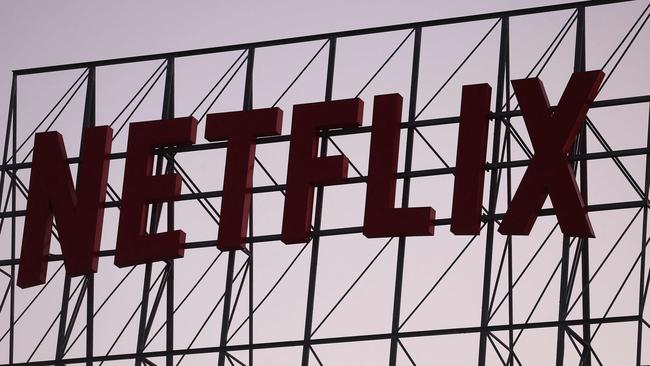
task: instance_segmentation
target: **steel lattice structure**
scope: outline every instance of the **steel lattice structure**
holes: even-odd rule
[[[650,184],[650,133],[643,136],[644,145],[613,149],[590,116],[577,140],[571,157],[589,213],[610,213],[614,232],[621,233],[617,240],[561,238],[551,205],[539,214],[549,220],[525,254],[516,254],[525,239],[501,236],[495,232],[516,186],[533,153],[511,90],[511,20],[558,13],[570,15],[528,76],[541,74],[564,39],[575,38],[571,71],[586,71],[587,10],[604,6],[615,10],[624,0],[598,0],[430,21],[204,49],[19,70],[13,73],[0,184],[1,208],[1,304],[0,364],[7,365],[51,365],[110,362],[177,365],[186,357],[203,356],[187,362],[248,365],[281,363],[328,365],[326,354],[340,354],[339,364],[354,346],[371,353],[376,351],[387,364],[431,364],[440,357],[418,340],[446,338],[459,340],[452,352],[468,352],[473,364],[535,365],[535,341],[519,354],[517,344],[523,332],[543,331],[540,339],[552,339],[552,360],[558,364],[607,364],[607,360],[633,360],[637,366],[650,362],[646,298],[650,281],[646,263],[648,207],[647,200]],[[200,122],[235,77],[243,77],[243,109],[253,109],[254,76],[256,52],[317,41],[320,47],[273,104],[283,99],[319,55],[325,55],[324,100],[333,100],[338,43],[346,39],[397,33],[404,38],[359,91],[360,96],[399,51],[408,52],[408,114],[404,123],[403,166],[399,174],[402,207],[412,205],[417,179],[453,178],[454,171],[427,132],[458,125],[458,117],[422,118],[422,113],[492,34],[497,38],[496,83],[487,171],[489,175],[481,236],[465,238],[444,261],[423,295],[407,304],[402,298],[409,283],[407,252],[422,240],[400,237],[379,243],[372,255],[358,256],[352,278],[341,278],[346,288],[322,311],[317,311],[319,286],[330,286],[322,280],[323,252],[327,245],[360,236],[361,226],[323,225],[325,187],[317,188],[312,242],[284,249],[278,233],[259,232],[259,212],[268,208],[257,204],[267,196],[282,197],[285,186],[261,154],[256,158],[255,213],[249,218],[249,251],[221,253],[214,248],[215,240],[187,240],[186,249],[211,257],[198,276],[183,274],[180,262],[155,263],[116,272],[117,281],[95,278],[112,265],[103,261],[98,274],[75,279],[63,274],[61,254],[51,253],[47,284],[23,295],[15,286],[31,152],[20,159],[37,131],[49,130],[79,90],[85,91],[81,129],[96,125],[97,70],[155,61],[161,62],[112,123],[119,135],[157,82],[162,79],[162,118],[176,117],[177,63],[186,58],[235,53],[237,57],[192,113]],[[489,30],[424,105],[418,103],[423,32],[441,27],[489,21]],[[343,321],[351,325],[337,336],[315,335],[391,249],[390,311],[386,321],[389,329],[382,332],[355,331],[353,318]],[[201,189],[182,156],[225,150],[226,144],[219,142],[160,150],[155,173],[178,172],[185,186],[179,202],[152,207],[149,232],[178,227],[180,205],[194,203],[215,226],[220,219],[215,204],[223,191]],[[482,260],[475,305],[449,301],[446,306],[470,306],[477,320],[449,326],[409,328],[435,291],[438,305],[447,302],[439,287],[474,247]],[[39,124],[19,137],[18,82],[22,78],[70,70],[83,72]],[[260,329],[280,333],[292,323],[261,321],[256,317],[303,259],[304,291],[289,292],[293,298],[276,299],[276,307],[291,309],[299,298],[305,312],[290,315],[300,319],[302,337],[258,340]],[[595,203],[586,199],[591,184],[587,170],[602,161],[612,162],[636,198]],[[592,281],[611,260],[618,244],[628,242],[626,235],[633,236],[633,263],[618,264],[608,273],[625,277],[618,287],[593,289]],[[604,65],[608,82],[650,18],[649,5],[645,6]],[[320,155],[348,153],[343,139],[368,140],[370,126],[352,130],[334,130],[321,134]],[[537,264],[540,252],[554,244],[559,257],[543,268],[533,291],[536,303],[516,297],[515,288]],[[264,243],[287,250],[288,257],[278,259],[285,267],[269,282],[252,274],[265,259],[258,246]],[[650,95],[632,95],[619,98],[596,98],[591,111],[637,106],[645,110],[644,128],[649,125]],[[197,290],[212,301],[218,300],[211,310],[195,309],[199,314],[180,320],[178,311]],[[42,305],[46,322],[37,321],[19,337],[20,327],[35,316],[34,308],[54,286],[60,306]],[[557,288],[554,317],[533,320],[535,312],[551,289]],[[618,326],[609,337],[620,337],[634,345],[629,349],[596,342],[599,330]],[[120,209],[120,193],[114,180],[109,180],[107,211]],[[632,311],[611,315],[611,310],[623,291],[634,303]],[[105,326],[95,324],[101,310],[115,302],[124,303],[124,310],[113,310]],[[198,316],[203,321],[189,344],[179,330]],[[340,187],[365,186],[366,176],[349,157],[357,176],[348,178]],[[120,293],[120,287],[142,272],[138,295]],[[289,135],[257,139],[258,146],[288,145]],[[627,158],[642,158],[642,184],[632,173]],[[604,312],[594,310],[590,302],[601,293],[611,302]],[[112,259],[114,252],[104,238],[100,259]],[[440,231],[447,230],[450,220],[440,212],[436,224]],[[203,288],[206,276],[219,282],[217,291]],[[204,345],[195,343],[209,327],[215,332]],[[115,149],[109,159],[119,165],[126,154]],[[112,334],[107,324],[116,322],[125,326]],[[215,98],[202,115],[197,112],[211,96]],[[604,255],[590,253],[595,241]],[[118,342],[125,333],[130,338],[126,347]],[[423,151],[434,154],[415,164]],[[525,307],[527,317],[518,316],[515,309]],[[626,286],[631,282],[637,285],[629,295]],[[79,162],[78,156],[68,159],[72,167]],[[416,149],[416,141],[425,142],[424,150]],[[260,176],[270,184],[258,184]],[[273,349],[283,356],[270,356]]]

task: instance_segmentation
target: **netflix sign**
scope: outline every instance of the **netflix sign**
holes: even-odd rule
[[[69,276],[88,275],[97,272],[113,130],[108,125],[85,129],[76,187],[73,183],[62,135],[57,132],[36,133],[17,284],[23,288],[44,284],[46,277],[52,225],[56,221],[66,271]],[[595,237],[568,156],[604,77],[602,70],[572,74],[557,106],[551,109],[541,80],[536,78],[517,80],[512,82],[534,150],[533,155],[498,230],[503,235],[529,235],[544,201],[549,196],[563,234],[576,237]],[[182,229],[152,234],[145,231],[150,204],[174,201],[181,193],[181,178],[176,174],[152,175],[156,149],[195,144],[198,122],[192,116],[165,120],[130,123],[114,264],[121,267],[179,258],[184,256],[185,233]],[[349,162],[345,156],[317,156],[319,132],[331,129],[354,129],[361,125],[365,105],[360,98],[341,100],[295,105],[293,111],[281,239],[286,244],[304,243],[310,241],[314,191],[315,187],[339,183],[347,178]],[[369,238],[434,235],[435,210],[430,207],[394,208],[403,98],[398,94],[374,96],[363,234]],[[283,110],[277,108],[208,114],[204,134],[207,141],[227,141],[227,148],[220,221],[215,244],[220,251],[244,250],[250,207],[256,138],[281,134]],[[450,231],[457,235],[476,235],[480,230],[491,93],[489,84],[464,85],[462,93]]]

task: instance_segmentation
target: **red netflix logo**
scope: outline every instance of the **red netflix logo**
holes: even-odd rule
[[[17,284],[23,288],[43,284],[46,277],[52,223],[56,220],[67,273],[73,277],[97,272],[112,134],[110,126],[87,128],[84,136],[76,189],[73,184],[62,136],[56,132],[37,133],[35,142],[19,271]],[[601,70],[573,74],[557,107],[551,110],[540,79],[515,80],[513,84],[535,152],[499,229],[503,235],[528,235],[547,196],[551,198],[562,233],[570,236],[593,237],[594,233],[581,197],[568,156],[604,76]],[[180,194],[181,178],[175,174],[152,175],[155,148],[195,144],[198,124],[193,117],[158,121],[131,123],[129,131],[115,259],[115,265],[122,267],[183,257],[186,234],[181,230],[150,234],[145,231],[149,204],[174,201]],[[318,132],[334,128],[356,128],[362,124],[363,101],[357,98],[336,101],[294,105],[287,175],[287,184],[281,238],[287,244],[307,242],[311,236],[312,207],[315,187],[339,183],[347,178],[349,162],[344,155],[317,157]],[[398,94],[375,96],[372,120],[370,152],[363,231],[366,237],[418,236],[433,235],[435,212],[432,207],[394,208],[396,190],[402,99]],[[283,110],[272,108],[207,115],[205,138],[210,141],[228,141],[221,210],[222,216],[215,245],[224,251],[244,249],[250,204],[255,152],[255,137],[280,135]],[[451,231],[457,235],[477,235],[480,229],[491,92],[489,84],[463,86],[451,221]]]

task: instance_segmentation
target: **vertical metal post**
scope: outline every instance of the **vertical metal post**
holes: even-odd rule
[[[16,222],[17,220],[15,216],[12,219],[11,239],[12,245],[11,252],[12,262],[11,275],[12,279],[11,294],[11,311],[10,315],[11,329],[10,334],[11,362],[12,364],[15,351],[15,292],[16,266],[14,262],[16,258],[16,248],[17,242],[16,237],[17,233]],[[14,79],[15,88],[13,97],[14,101],[13,106],[13,117],[12,140],[12,164],[16,164],[17,160],[17,81]],[[11,186],[12,208],[12,212],[16,212],[16,197],[17,175],[17,170],[14,166]]]
[[[254,343],[254,313],[255,309],[254,300],[254,245],[252,241],[249,244],[248,262],[249,278],[249,295],[248,314],[249,345],[248,354],[249,358],[249,362],[248,366],[253,366],[254,354],[254,350],[252,346]],[[247,109],[253,109],[253,79],[254,53],[255,49],[250,49],[248,54],[247,67],[244,108]],[[254,237],[254,232],[253,217],[254,219],[253,209],[254,195],[251,193],[249,217],[249,237]]]
[[[328,61],[327,75],[325,93],[325,101],[332,101],[333,85],[334,73],[336,52],[336,48],[337,38],[332,37],[328,40],[329,44]]]
[[[399,237],[396,269],[396,273],[392,319],[391,334],[392,334],[389,355],[389,366],[395,366],[397,361],[398,336],[400,321],[402,288],[405,254],[406,237]],[[416,117],[418,83],[419,77],[419,70],[422,29],[419,27],[415,29],[413,51],[411,80],[409,100],[409,111],[408,122],[414,122]],[[414,135],[414,128],[410,126],[407,129],[407,134],[404,172],[409,173],[412,167]],[[410,187],[410,177],[403,178],[402,202],[401,207],[408,207],[409,203]]]
[[[493,249],[495,230],[495,220],[490,217],[487,223],[487,233],[485,255],[483,286],[481,317],[481,328],[479,341],[478,366],[484,366],[486,359],[486,349],[488,333],[487,328],[490,316],[489,312],[492,264]],[[508,55],[509,35],[509,17],[502,17],[501,22],[500,47],[495,112],[498,113],[502,112],[503,106],[503,97],[505,86],[506,63]],[[493,169],[490,173],[490,184],[488,214],[491,217],[495,213],[499,190],[498,183],[498,169]],[[492,163],[499,162],[501,132],[501,118],[495,118],[494,123],[492,154]]]
[[[225,366],[226,353],[223,349],[227,344],[230,311],[234,265],[236,257],[236,251],[232,250],[228,254],[225,296],[224,296],[221,332],[220,341],[220,348],[222,348],[218,355],[218,366]]]
[[[253,346],[254,342],[254,323],[253,319],[254,313],[254,271],[254,245],[251,240],[248,247],[249,252],[248,255],[249,285],[248,318],[248,332],[249,330],[248,339],[249,343],[248,354],[249,359],[248,366],[253,366],[254,354]],[[249,217],[249,236],[251,239],[254,235],[253,222],[254,215],[253,214],[253,195],[251,195],[251,199]]]
[[[175,95],[175,62],[174,58],[166,58],[166,70],[164,92],[163,98],[163,102],[162,119],[169,119],[174,118],[175,114],[175,105],[174,101]]]
[[[17,91],[17,77],[15,73],[12,76],[12,81],[6,129],[5,143],[3,155],[3,165],[9,164],[8,158],[10,141],[12,144],[12,154],[11,163],[16,164],[16,131]],[[11,217],[11,256],[12,262],[10,273],[10,305],[9,328],[9,348],[8,352],[9,358],[9,363],[13,365],[14,355],[14,333],[15,311],[15,265],[13,262],[15,259],[15,217]],[[13,173],[6,197],[8,201],[11,196],[12,204],[12,212],[15,212],[16,207],[15,202],[15,179],[17,171],[14,167]],[[4,185],[6,172],[2,171],[0,179],[0,198]]]
[[[86,337],[86,366],[92,366],[93,364],[92,357],[93,359],[94,349],[93,345],[94,343],[94,274],[86,276],[87,285],[86,294],[87,310],[86,308],[87,313],[86,324],[87,322]]]
[[[142,363],[142,353],[144,349],[144,345],[146,344],[145,333],[146,326],[147,322],[148,302],[149,298],[149,290],[151,281],[152,263],[146,263],[145,268],[140,313],[140,318],[138,335],[137,346],[137,354],[135,360],[135,365],[140,366]]]
[[[63,364],[62,360],[64,356],[67,345],[68,338],[66,335],[73,326],[76,319],[76,309],[68,325],[68,311],[70,292],[71,278],[66,273],[64,281],[64,285],[56,351],[56,360],[58,364]],[[83,159],[82,152],[82,148],[86,129],[95,126],[95,81],[96,79],[95,66],[88,67],[88,74],[86,84],[86,91],[80,141],[79,157]],[[87,304],[86,309],[86,320],[87,324],[86,341],[86,349],[87,365],[92,364],[92,360],[93,347],[92,347],[94,327],[93,328],[94,305],[94,301],[92,297],[94,294],[94,281],[89,281],[92,288],[89,292],[88,288],[89,280],[94,275],[87,275],[83,280],[85,283],[79,296],[79,302],[85,295]],[[79,171],[76,178],[79,179]]]
[[[558,320],[560,323],[566,320],[568,310],[569,296],[571,289],[568,284],[568,272],[570,256],[570,236],[563,236],[562,252]],[[583,320],[589,319],[590,315],[589,288],[589,279],[588,240],[581,238],[578,243],[580,247],[580,253],[575,253],[581,255],[582,265],[581,275],[583,288],[582,306],[583,308]],[[584,39],[585,35],[584,12],[584,8],[578,8],[576,32],[576,40],[574,62],[574,72],[584,71],[585,59],[585,48]],[[559,323],[557,331],[556,365],[560,366],[564,364],[565,344],[566,326]],[[591,365],[591,357],[589,349],[590,337],[590,325],[584,322],[583,329],[584,342],[582,357],[582,363],[585,365]],[[580,162],[580,173],[581,189],[584,201],[587,202],[587,178],[586,161]],[[586,152],[586,128],[583,127],[579,137],[576,140],[576,145],[573,150],[575,153]]]
[[[509,349],[507,362],[507,366],[514,366],[514,357],[515,353],[514,346],[514,331],[513,326],[514,310],[513,287],[513,262],[512,239],[510,235],[506,240],[508,261],[508,287],[509,291],[508,300],[508,343]],[[508,173],[507,181],[509,200],[511,199],[511,180],[510,173]],[[508,161],[510,161],[510,141],[508,136],[507,145],[508,143]]]
[[[507,362],[507,366],[513,366],[515,353],[514,348],[514,331],[513,327],[514,319],[514,302],[513,279],[513,252],[512,248],[513,240],[511,235],[506,238],[508,262],[508,324],[508,344],[509,350]],[[511,112],[511,101],[510,97],[511,93],[510,80],[509,38],[505,46],[505,79],[506,112]],[[507,122],[504,141],[506,145],[506,159],[509,163],[512,159],[511,152],[511,118],[507,117]],[[507,200],[509,206],[512,198],[512,171],[510,166],[506,169]],[[509,19],[505,19],[505,23],[509,23]]]
[[[149,332],[147,324],[151,322],[157,310],[157,305],[152,310],[152,314],[149,314],[149,298],[151,282],[152,263],[146,263],[145,268],[138,334],[135,363],[136,366],[140,366],[143,362],[143,358],[142,354],[147,343],[148,333]],[[174,58],[166,58],[166,65],[165,84],[163,96],[163,104],[161,116],[162,119],[169,119],[174,117],[174,105],[173,101],[174,97],[173,91],[174,75]],[[169,322],[173,315],[173,282],[169,285],[171,275],[172,265],[169,261],[163,270],[166,272],[160,285],[160,290],[164,285],[168,291],[167,302],[166,346],[169,347],[171,341],[173,349],[173,336],[170,340],[170,331],[173,332],[173,319],[171,325]],[[149,229],[149,234],[157,233],[162,211],[162,204],[153,204],[151,211]],[[159,175],[163,174],[163,162],[166,158],[165,174],[169,174],[173,169],[173,157],[170,159],[159,154],[156,160],[155,175]],[[168,218],[167,226],[173,230],[173,203],[168,203],[168,213],[172,213]],[[170,360],[169,355],[166,358],[166,364],[173,363],[173,359]],[[169,288],[172,287],[171,294],[172,298],[170,302]],[[172,312],[169,312],[171,302]]]
[[[570,244],[571,240],[566,234],[563,238],[562,248],[561,269],[559,304],[557,336],[556,361],[556,365],[559,366],[563,365],[564,360],[565,330],[565,325],[562,324],[566,319],[568,303],[568,288],[567,284],[568,280],[568,272],[570,252]]]
[[[248,312],[249,347],[248,352],[249,362],[248,366],[253,366],[254,360],[254,350],[252,346],[254,343],[254,313],[255,309],[254,300],[254,245],[251,240],[249,243],[248,263],[249,277],[249,297]],[[247,62],[246,86],[245,93],[245,103],[244,108],[253,109],[253,83],[254,49],[250,49]],[[250,202],[249,221],[249,236],[251,239],[254,235],[254,222],[253,224],[254,215],[253,211],[254,205],[254,195],[251,194]]]
[[[5,140],[3,152],[3,156],[2,161],[3,165],[7,165],[10,159],[9,154],[10,138],[12,129],[12,125],[13,113],[15,101],[14,94],[15,92],[16,78],[15,74],[12,78],[12,83],[10,91],[10,95],[5,136]],[[0,173],[0,206],[2,202],[4,190],[4,186],[7,173],[4,169]],[[6,200],[9,200],[10,192],[10,188],[8,188],[6,198]]]
[[[643,207],[643,220],[642,229],[641,252],[640,272],[639,295],[639,316],[637,328],[637,345],[636,366],[641,366],[643,351],[643,345],[642,341],[644,322],[644,313],[646,294],[645,286],[646,256],[646,246],[648,230],[648,226],[647,222],[648,216],[648,209],[647,198],[650,191],[650,153],[646,153],[646,158],[645,177],[644,192],[646,203]],[[649,107],[648,118],[648,126],[646,147],[650,149],[650,109]]]
[[[174,261],[171,261],[168,265],[168,270],[166,286],[166,362],[166,366],[173,366],[173,356],[172,352],[174,348]],[[173,231],[174,219],[173,204],[168,204],[168,231]]]
[[[245,85],[243,107],[244,110],[253,110],[253,72],[254,66],[255,48],[249,48],[247,55],[247,65],[245,79]]]
[[[228,259],[225,291],[223,303],[223,310],[220,343],[220,348],[222,348],[218,356],[218,366],[225,366],[226,355],[226,351],[222,349],[227,345],[229,327],[230,323],[230,316],[234,267],[237,251],[230,251],[228,254]],[[243,107],[244,110],[251,110],[253,107],[253,73],[255,49],[250,47],[248,50],[245,83]]]
[[[15,350],[15,291],[16,275],[15,264],[12,264],[11,273],[12,280],[11,293],[11,309],[10,320],[11,324],[10,339],[11,354],[12,364]],[[12,131],[12,164],[16,164],[17,160],[16,153],[17,155],[17,94],[14,94],[13,126]],[[11,253],[12,261],[15,261],[16,257],[16,248],[17,242],[16,237],[17,233],[16,222],[16,217],[12,217],[11,241],[12,243]],[[17,168],[14,168],[11,186],[12,208],[12,212],[16,212],[16,196],[17,174]]]
[[[166,356],[165,358],[166,366],[173,366],[173,357],[172,352],[174,348],[174,260],[167,262],[166,291]],[[174,58],[167,58],[167,67],[164,94],[162,118],[169,119],[175,117],[175,92],[175,77]],[[167,231],[174,231],[175,204],[173,200],[167,203]],[[174,156],[173,153],[167,163],[167,169],[168,173],[174,173]]]
[[[92,366],[94,335],[94,274],[86,275],[86,327],[86,366]],[[87,84],[86,97],[84,111],[84,117],[83,121],[84,129],[95,126],[96,114],[96,79],[95,66],[89,68]],[[81,140],[83,144],[83,132],[82,134]]]
[[[589,253],[589,238],[581,238],[580,252],[581,258],[581,278],[583,291],[582,296],[583,339],[584,343],[581,360],[583,366],[591,366],[591,326],[588,322],[590,318],[590,295],[589,280],[590,276]],[[585,19],[585,7],[577,8],[577,20],[576,39],[574,69],[575,72],[584,72],[586,67],[586,42]],[[582,160],[579,165],[580,173],[580,188],[584,203],[588,205],[588,181],[587,160]],[[587,153],[587,129],[585,124],[578,138],[578,150],[579,154],[583,155]]]
[[[318,261],[320,238],[318,233],[321,228],[324,193],[324,187],[318,186],[316,194],[316,200],[314,222],[314,233],[312,239],[312,246],[306,310],[304,333],[304,343],[302,351],[302,366],[308,366],[309,362],[311,345],[310,344],[313,322],[313,311],[315,299]],[[336,46],[336,38],[329,38],[328,63],[325,92],[325,101],[330,101],[332,96],[333,80],[335,62]],[[327,155],[328,143],[328,137],[325,133],[321,140],[320,155],[322,157]]]
[[[96,101],[95,97],[96,93],[96,70],[94,66],[88,68],[87,86],[85,100],[83,120],[83,129],[95,126],[95,109]],[[82,130],[81,141],[83,141],[85,131]]]
[[[69,299],[70,288],[71,278],[66,274],[65,276],[60,318],[55,359],[56,359],[56,365],[63,365],[62,360],[65,349],[64,339],[67,327],[67,319]]]

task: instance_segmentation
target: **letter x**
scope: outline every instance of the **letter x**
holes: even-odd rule
[[[542,82],[536,78],[512,81],[535,152],[505,216],[499,228],[499,232],[505,235],[526,235],[530,232],[547,196],[550,196],[562,232],[566,235],[580,237],[594,237],[594,233],[585,208],[568,156],[577,135],[582,128],[590,105],[594,100],[604,76],[602,71],[577,72],[572,75],[557,107],[551,110]]]

